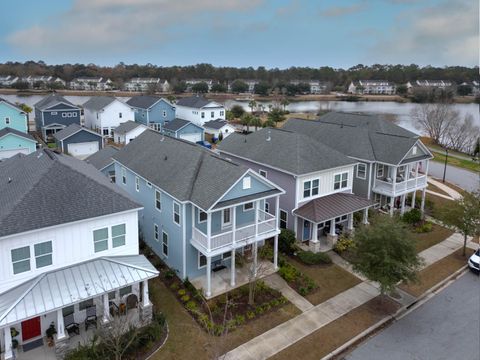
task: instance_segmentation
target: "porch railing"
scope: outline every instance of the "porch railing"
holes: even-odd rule
[[[427,178],[426,175],[421,175],[416,178],[412,178],[400,182],[396,182],[394,187],[393,182],[389,182],[377,179],[375,181],[374,191],[386,193],[393,195],[411,190],[415,190],[416,188],[420,188],[425,186],[427,182]]]
[[[234,239],[234,232],[232,229],[211,235],[209,245],[208,237],[206,234],[194,226],[192,236],[194,241],[200,244],[206,251],[212,251],[228,245],[248,242],[248,241],[260,236],[265,235],[276,230],[276,217],[263,211],[259,210],[258,219],[258,231],[256,234],[256,226],[255,221],[243,224],[235,229],[235,242]]]

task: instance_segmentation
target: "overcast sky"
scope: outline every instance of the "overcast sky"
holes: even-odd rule
[[[479,65],[479,13],[478,0],[208,0],[2,0],[0,4],[0,62],[11,61],[42,60],[50,64],[73,63],[93,63],[103,65],[113,65],[119,62],[164,65],[186,65],[200,63],[209,63],[220,66],[260,66],[286,68],[292,66],[329,66],[346,68],[357,64],[394,63],[442,66],[447,65]]]

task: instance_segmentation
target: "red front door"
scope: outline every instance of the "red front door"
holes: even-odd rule
[[[30,339],[37,337],[41,335],[41,322],[40,317],[36,317],[21,323],[22,333],[22,338],[24,342]]]

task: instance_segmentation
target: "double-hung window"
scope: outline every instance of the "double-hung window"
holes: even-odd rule
[[[10,124],[10,118],[9,117],[5,117],[5,124],[8,125]]]
[[[176,224],[180,225],[180,204],[176,203],[178,202],[173,202],[173,219]]]
[[[314,179],[316,180],[306,181],[304,182],[304,186],[303,197],[306,198],[311,197],[309,196],[314,196],[318,195],[319,189],[319,179]]]
[[[359,163],[357,166],[357,178],[366,180],[366,174],[367,168],[366,164],[362,163]]]
[[[121,169],[122,181],[123,184],[126,184],[126,169],[122,167]]]
[[[348,184],[348,172],[344,172],[346,173],[336,174],[334,177],[334,190],[337,190],[346,188]]]
[[[201,112],[201,117],[202,119],[205,118],[205,112]]]
[[[199,210],[198,215],[198,223],[202,223],[207,221],[208,216],[206,212]]]
[[[107,250],[108,248],[108,229],[106,226],[105,228],[99,229],[93,231],[94,249],[95,253]]]
[[[203,255],[199,250],[198,255],[198,268],[200,269],[205,267],[207,263],[207,259],[205,255]]]
[[[47,266],[52,265],[53,261],[52,260],[52,241],[48,241],[46,242],[39,243],[34,245],[35,261],[36,265],[35,265],[37,269],[43,267]]]
[[[282,210],[280,210],[280,220],[279,222],[280,228],[285,229],[287,228],[288,213],[286,211]]]
[[[377,178],[382,178],[384,175],[384,165],[382,164],[378,164],[377,171]]]
[[[154,238],[158,243],[159,239],[159,228],[157,224],[154,224]]]
[[[164,255],[168,257],[168,234],[166,232],[162,231],[162,252]]]
[[[252,202],[248,202],[250,203],[245,203],[243,206],[243,210],[246,211],[248,211],[254,209],[254,203]]]
[[[155,206],[157,210],[161,210],[161,192],[157,190],[155,190]]]
[[[135,187],[137,192],[139,192],[140,188],[140,182],[138,177],[135,177]]]
[[[222,111],[224,110],[220,111],[220,116],[223,117],[224,115],[224,111]]]
[[[229,208],[222,210],[222,227],[225,227],[231,225],[231,213]]]
[[[215,114],[213,110],[211,113],[211,118],[214,118],[215,117],[214,113]]]
[[[126,228],[125,224],[119,224],[121,225],[116,225],[111,227],[112,235],[112,246],[113,248],[125,245],[126,229]]]
[[[11,250],[11,255],[13,267],[13,273],[16,274],[29,271],[31,270],[30,263],[30,247],[28,246],[27,246]]]

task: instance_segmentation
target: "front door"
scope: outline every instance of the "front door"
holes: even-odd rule
[[[41,335],[41,321],[40,317],[36,317],[22,322],[21,324],[22,332],[22,336],[23,342]]]
[[[303,233],[303,241],[310,240],[311,234],[311,224],[308,220],[304,220]]]

